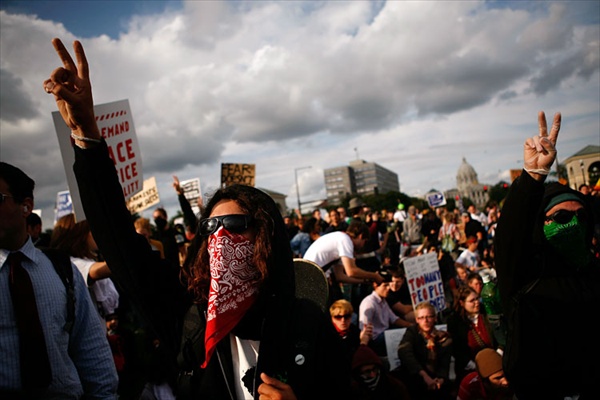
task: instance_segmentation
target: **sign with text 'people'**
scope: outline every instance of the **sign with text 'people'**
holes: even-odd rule
[[[404,265],[406,273],[406,281],[408,285],[411,296],[413,307],[422,302],[426,301],[434,305],[437,312],[441,312],[446,307],[444,291],[442,278],[438,263],[436,252],[430,252],[421,256],[411,257],[404,260]]]
[[[231,185],[237,183],[255,187],[255,164],[244,164],[222,163],[221,166],[221,187],[223,188]]]
[[[135,130],[131,110],[127,99],[93,106],[97,123],[101,134],[107,143],[110,156],[114,162],[125,199],[128,200],[143,188],[143,178],[141,153]],[[72,167],[74,160],[72,145],[73,140],[70,136],[70,129],[64,122],[59,112],[55,111],[52,115],[60,148],[77,221],[85,220],[85,216],[82,208],[78,189]]]

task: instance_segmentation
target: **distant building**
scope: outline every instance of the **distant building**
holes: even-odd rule
[[[276,192],[268,189],[262,188],[257,188],[260,190],[264,192],[272,198],[275,202],[277,207],[282,215],[284,215],[287,213],[286,198],[287,196],[281,193]]]
[[[487,186],[479,183],[477,174],[474,168],[468,163],[464,157],[463,158],[462,163],[459,168],[456,176],[457,188],[449,190],[444,194],[448,198],[456,198],[457,195],[463,198],[469,198],[479,210],[483,210],[489,199],[489,196],[486,190]]]
[[[361,196],[387,193],[392,191],[400,192],[400,188],[397,174],[375,163],[369,162],[362,160],[355,160],[350,162],[350,166],[343,166],[325,169],[324,173],[327,201],[329,205],[334,205],[341,204],[346,196]]]
[[[573,155],[563,161],[567,171],[569,184],[572,189],[578,190],[579,186],[584,183],[592,187],[593,187],[599,183],[600,175],[600,146],[588,145]]]

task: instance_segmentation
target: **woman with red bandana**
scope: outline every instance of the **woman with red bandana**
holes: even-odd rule
[[[74,42],[77,65],[59,39],[54,39],[53,44],[65,67],[56,69],[44,83],[45,91],[53,94],[63,119],[72,131],[75,156],[74,169],[84,210],[100,249],[111,269],[113,278],[135,306],[148,329],[159,339],[157,346],[178,371],[177,399],[325,399],[349,397],[350,369],[345,363],[337,335],[324,310],[314,302],[297,297],[293,258],[283,219],[274,201],[264,192],[249,186],[235,185],[216,191],[204,210],[180,280],[152,250],[146,238],[136,233],[124,200],[121,187],[105,141],[101,136],[95,120],[88,65],[81,42]]]

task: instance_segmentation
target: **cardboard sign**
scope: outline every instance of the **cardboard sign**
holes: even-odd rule
[[[446,200],[444,194],[440,192],[429,192],[426,196],[426,198],[430,207],[433,208],[440,207],[446,205]]]
[[[426,301],[434,305],[438,313],[445,309],[446,305],[442,278],[437,259],[437,253],[431,252],[421,256],[411,257],[404,260],[404,265],[406,273],[406,280],[411,296],[413,307],[422,302]]]
[[[246,185],[251,186],[255,186],[255,164],[243,164],[221,163],[221,187],[223,188],[231,185],[237,183]]]
[[[62,191],[57,193],[57,197],[55,211],[54,220],[54,224],[62,217],[69,214],[73,213],[73,205],[72,198],[69,191]]]
[[[110,155],[115,165],[126,201],[143,188],[142,159],[134,127],[132,115],[128,100],[123,100],[94,106],[97,124],[102,136],[106,141]],[[74,161],[74,153],[72,147],[72,140],[70,136],[70,129],[64,122],[59,112],[55,110],[52,114],[55,127],[72,200],[77,221],[85,220],[85,218],[75,177],[72,168]]]
[[[159,203],[160,199],[155,177],[152,177],[144,181],[143,188],[142,190],[134,195],[129,199],[127,203],[127,207],[132,214],[138,213],[155,205]]]
[[[184,195],[189,202],[192,208],[193,212],[197,215],[200,211],[198,204],[198,200],[202,198],[200,180],[199,178],[195,178],[189,180],[181,181],[180,184],[184,191]]]

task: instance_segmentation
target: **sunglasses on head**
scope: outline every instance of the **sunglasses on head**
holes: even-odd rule
[[[205,236],[213,234],[219,227],[221,225],[228,231],[232,233],[236,233],[240,234],[246,231],[250,226],[252,221],[252,217],[248,215],[238,214],[233,214],[229,215],[226,215],[204,219],[200,221],[199,230],[200,235]]]
[[[346,319],[351,319],[351,314],[345,314],[341,315],[336,315],[332,317],[337,320]]]
[[[576,214],[580,221],[587,219],[587,215],[584,209],[580,207],[580,209],[573,211],[561,209],[549,216],[546,216],[546,221],[554,221],[560,224],[565,224],[570,222]]]

